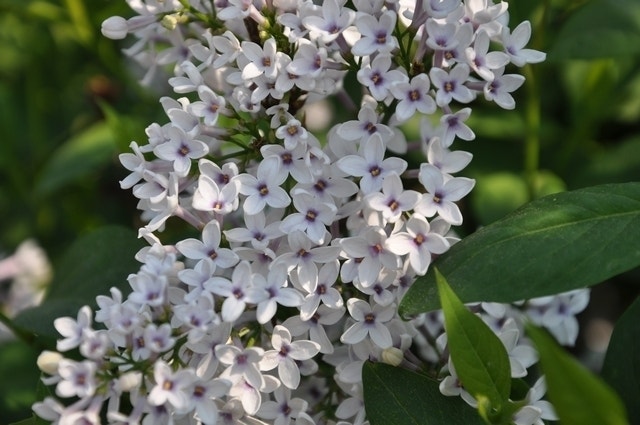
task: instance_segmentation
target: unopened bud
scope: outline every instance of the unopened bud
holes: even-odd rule
[[[142,380],[142,376],[140,372],[129,372],[120,376],[118,380],[119,389],[124,392],[129,392],[134,389],[140,387]]]
[[[127,21],[123,18],[119,16],[113,16],[104,20],[101,26],[101,31],[104,36],[108,38],[116,40],[119,39],[123,39],[127,36],[128,30],[128,26]]]
[[[37,365],[40,370],[45,373],[49,375],[56,375],[58,370],[58,363],[64,358],[59,352],[45,350],[38,356],[37,361]]]
[[[399,366],[402,362],[404,358],[403,351],[395,347],[390,347],[382,350],[382,361],[387,364],[394,366]]]
[[[178,23],[178,18],[174,15],[165,15],[162,19],[161,23],[163,27],[164,27],[169,30],[173,30],[177,27]]]

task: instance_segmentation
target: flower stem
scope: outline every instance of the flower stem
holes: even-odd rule
[[[524,67],[523,72],[527,81],[526,85],[527,89],[527,99],[524,112],[525,116],[526,134],[524,150],[524,172],[530,201],[534,199],[536,195],[536,177],[539,166],[540,144],[540,134],[539,136],[541,115],[540,108],[540,100],[538,95],[534,72],[529,65]]]

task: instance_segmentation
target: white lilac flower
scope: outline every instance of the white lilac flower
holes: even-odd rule
[[[159,158],[173,162],[174,171],[181,177],[186,176],[189,172],[191,165],[193,159],[197,159],[202,157],[208,153],[208,147],[204,142],[190,138],[181,128],[173,126],[168,130],[168,134],[171,139],[167,142],[159,145],[154,148],[154,152]]]
[[[266,351],[260,363],[260,369],[264,371],[269,371],[277,367],[278,375],[283,385],[290,389],[296,389],[300,381],[300,372],[296,362],[309,359],[316,355],[320,349],[320,345],[315,342],[307,340],[302,340],[292,341],[291,334],[287,328],[278,324],[274,329],[272,334],[271,343],[273,350]]]
[[[357,77],[358,81],[369,89],[371,96],[378,101],[383,101],[389,96],[391,88],[395,85],[402,82],[406,82],[408,79],[407,75],[400,71],[400,69],[391,69],[392,57],[390,54],[379,54],[367,65],[361,68],[357,73]]]
[[[161,360],[157,360],[154,365],[154,375],[155,385],[151,390],[147,398],[149,403],[154,406],[162,406],[167,403],[177,410],[186,409],[189,405],[189,395],[187,391],[196,378],[190,369],[178,370],[174,372],[168,364]]]
[[[391,87],[391,91],[396,99],[400,101],[396,108],[396,117],[400,122],[404,122],[413,116],[417,111],[426,114],[430,114],[434,113],[436,109],[436,105],[432,97],[429,95],[430,85],[429,77],[425,74],[420,74],[413,78],[410,82],[400,82]]]
[[[91,329],[92,317],[92,312],[90,306],[84,306],[79,310],[76,321],[70,317],[65,317],[54,319],[54,326],[56,329],[64,338],[57,341],[56,349],[61,352],[68,351],[79,346],[83,339],[85,333]]]
[[[220,247],[221,238],[220,225],[216,220],[212,220],[202,229],[202,241],[194,238],[188,238],[176,243],[176,249],[187,258],[195,260],[204,260],[208,262],[213,266],[212,271],[217,267],[223,268],[227,268],[232,266],[238,262],[238,256],[230,249]]]
[[[250,347],[245,349],[241,349],[233,345],[223,344],[218,344],[215,348],[215,352],[216,356],[222,364],[227,365],[227,369],[219,376],[222,378],[228,378],[235,382],[240,376],[250,385],[254,388],[262,388],[265,384],[265,379],[259,369],[259,363],[264,354],[264,350],[259,347]]]
[[[343,304],[343,300],[341,295],[337,289],[332,286],[338,281],[339,269],[339,265],[338,261],[332,261],[323,265],[318,272],[318,278],[315,285],[310,285],[311,281],[299,284],[307,293],[303,301],[300,306],[300,318],[304,321],[308,320],[313,317],[321,303],[333,309],[339,309]]]
[[[381,117],[379,117],[375,110],[376,105],[365,101],[358,113],[358,120],[352,120],[344,122],[337,127],[337,134],[341,137],[349,141],[356,141],[363,142],[370,138],[373,134],[379,134],[383,141],[391,140],[393,134],[392,130],[387,126],[379,122]]]
[[[326,354],[330,354],[334,352],[335,348],[334,343],[327,334],[325,326],[330,329],[335,325],[340,322],[346,310],[345,306],[333,309],[323,304],[321,304],[311,318],[305,321],[301,319],[299,315],[289,317],[283,322],[283,326],[290,330],[291,334],[296,337],[305,335],[308,331],[309,339],[319,344],[321,353]]]
[[[236,209],[238,205],[238,200],[239,182],[234,179],[222,188],[208,176],[201,174],[198,180],[198,185],[193,197],[193,209],[204,211],[210,211],[221,214],[227,214]]]
[[[516,74],[509,74],[503,75],[504,71],[504,67],[494,71],[495,78],[490,82],[486,83],[483,90],[485,99],[491,101],[493,101],[501,107],[508,110],[515,108],[515,101],[510,92],[516,91],[523,84],[525,80],[523,76]]]
[[[231,384],[229,381],[217,378],[212,380],[197,378],[191,383],[189,394],[189,406],[186,410],[195,410],[196,416],[203,424],[215,424],[218,422],[219,412],[218,407],[215,401],[226,395],[230,388]]]
[[[347,0],[330,0],[322,2],[322,17],[311,15],[303,16],[302,21],[303,25],[313,33],[317,34],[323,43],[327,44],[333,41],[348,27],[352,24],[355,18],[355,12],[349,8],[343,7]]]
[[[378,278],[378,276],[383,267],[392,270],[396,270],[400,268],[400,262],[398,257],[387,248],[387,235],[382,228],[372,226],[365,229],[360,235],[341,239],[339,243],[348,258],[353,259],[357,270],[357,277],[363,286],[371,286]],[[344,271],[345,267],[343,264],[341,275],[342,281],[351,281]]]
[[[273,208],[283,208],[287,206],[291,203],[291,199],[285,190],[280,187],[286,178],[286,175],[278,172],[278,160],[275,158],[269,158],[262,161],[258,167],[256,176],[245,173],[238,175],[236,179],[240,182],[239,192],[248,197],[244,200],[243,207],[246,214],[253,215],[263,211],[267,205]]]
[[[303,302],[302,294],[294,288],[286,287],[287,283],[287,271],[285,265],[274,265],[270,269],[263,287],[267,294],[265,298],[257,303],[256,314],[257,323],[264,324],[270,321],[276,313],[278,305],[289,307],[299,307]],[[257,281],[258,284],[262,281]]]
[[[92,361],[86,361],[78,362],[67,359],[61,359],[58,364],[58,373],[61,379],[56,386],[56,394],[61,397],[71,397],[76,396],[80,398],[84,398],[93,396],[97,388],[96,374],[97,368],[97,364]]]
[[[473,48],[469,47],[465,50],[468,66],[486,81],[492,81],[494,78],[493,70],[506,66],[509,62],[509,58],[504,52],[489,52],[489,46],[490,40],[488,34],[484,31],[480,31],[476,36],[474,43]]]
[[[450,174],[458,172],[465,168],[471,161],[473,156],[471,153],[463,151],[451,151],[445,147],[443,145],[439,137],[434,137],[429,142],[426,150],[427,152],[428,163],[436,167],[442,171],[442,173]]]
[[[245,226],[229,229],[224,231],[226,238],[231,242],[250,242],[253,247],[260,248],[264,248],[268,246],[271,241],[278,238],[284,234],[279,227],[280,223],[277,219],[267,225],[267,217],[264,210],[250,216],[245,210],[244,218]],[[272,219],[272,213],[268,216]]]
[[[306,145],[306,141],[308,137],[308,132],[301,124],[301,122],[296,119],[290,119],[286,124],[278,128],[275,133],[276,137],[283,140],[285,148],[292,150],[299,144]]]
[[[242,70],[242,80],[249,81],[262,75],[270,79],[274,79],[277,74],[279,57],[284,54],[276,51],[276,42],[274,38],[268,38],[262,47],[255,43],[248,41],[241,42],[241,53],[247,58],[249,62]]]
[[[413,209],[419,200],[420,196],[418,192],[411,190],[404,190],[402,186],[402,182],[399,176],[395,174],[390,174],[383,182],[382,189],[382,193],[378,192],[372,193],[365,198],[371,208],[382,212],[384,219],[391,223],[398,221],[403,212]]]
[[[214,276],[205,284],[205,288],[215,294],[225,297],[221,311],[221,316],[224,321],[233,322],[238,319],[245,309],[247,303],[255,304],[266,298],[268,294],[264,288],[265,284],[263,283],[264,277],[258,274],[252,273],[249,263],[245,261],[241,261],[234,269],[232,274],[231,281],[222,277]]]
[[[475,135],[471,129],[464,123],[469,117],[471,112],[471,108],[464,108],[455,113],[443,115],[440,120],[441,126],[441,142],[444,147],[450,147],[455,138],[456,137],[467,141],[475,139]]]
[[[437,214],[448,222],[454,225],[460,225],[462,222],[462,216],[459,208],[455,203],[470,192],[476,182],[474,180],[462,177],[450,178],[446,180],[441,171],[433,165],[423,163],[420,168],[419,179],[427,191],[415,207],[415,211],[427,217],[432,217]]]
[[[311,241],[318,244],[324,243],[326,236],[326,227],[332,223],[337,211],[336,205],[322,202],[308,193],[300,192],[293,195],[293,204],[297,212],[289,215],[282,220],[280,228],[284,233],[290,233],[296,230],[304,231]]]
[[[436,233],[431,232],[429,223],[424,216],[414,213],[406,223],[406,232],[399,232],[391,235],[387,241],[387,246],[390,251],[396,254],[401,255],[409,254],[409,263],[417,275],[424,275],[427,271],[432,259],[432,254],[442,254],[448,250],[449,244],[444,237]]]
[[[384,158],[385,150],[384,144],[380,135],[375,133],[361,144],[358,155],[349,155],[338,160],[336,164],[343,172],[353,176],[360,177],[360,187],[364,195],[380,190],[382,186],[383,179],[387,176],[394,173],[398,175],[402,174],[407,168],[407,163],[405,160],[395,157]]]
[[[390,321],[395,315],[395,303],[385,307],[375,304],[372,306],[365,301],[356,298],[352,298],[347,301],[347,307],[351,316],[356,322],[349,327],[342,335],[340,339],[343,343],[350,344],[357,344],[368,336],[379,347],[384,349],[392,346],[392,338],[390,332],[385,323]]]
[[[305,413],[308,407],[308,403],[300,398],[292,398],[290,389],[284,387],[280,387],[273,392],[275,401],[267,401],[263,402],[256,415],[263,419],[274,420],[273,424],[284,425],[289,425],[294,418],[296,424],[300,424],[302,418],[307,419],[310,423],[314,423],[312,419]]]
[[[361,34],[361,38],[353,45],[351,51],[353,55],[360,56],[370,55],[376,52],[383,53],[389,53],[398,46],[397,39],[392,35],[397,19],[397,15],[391,11],[384,11],[378,20],[373,16],[365,14],[361,15],[356,19],[355,24]]]
[[[223,111],[226,105],[225,98],[216,94],[215,92],[205,85],[200,85],[197,89],[200,100],[192,103],[187,108],[190,113],[198,117],[202,117],[204,124],[211,127],[215,126],[222,110]]]
[[[465,64],[459,64],[448,72],[439,68],[432,68],[429,74],[433,85],[437,88],[436,97],[436,104],[441,107],[448,105],[453,100],[463,103],[469,103],[474,99],[475,95],[469,88],[464,85],[469,76],[469,67]]]
[[[524,48],[529,41],[531,34],[531,25],[529,21],[525,21],[521,23],[511,32],[507,26],[502,27],[502,40],[505,52],[509,57],[510,61],[517,66],[523,66],[527,63],[538,63],[544,61],[546,58],[546,54],[536,50]]]

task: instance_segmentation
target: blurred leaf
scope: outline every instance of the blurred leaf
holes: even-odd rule
[[[566,185],[562,179],[552,172],[547,170],[538,170],[534,180],[535,192],[535,197],[538,198],[557,193],[566,191],[567,189]]]
[[[362,370],[365,409],[367,414],[367,418],[372,425],[465,425],[484,424],[477,412],[458,397],[448,397],[441,394],[437,382],[426,377],[407,370],[380,363],[365,362]]]
[[[500,412],[507,403],[511,390],[511,381],[510,364],[507,352],[501,341],[482,319],[469,311],[450,288],[444,276],[436,269],[435,273],[439,296],[444,316],[444,324],[447,336],[447,342],[451,358],[460,381],[466,390],[477,399],[488,398],[490,407]]]
[[[90,303],[84,302],[84,300],[70,296],[63,299],[45,300],[41,305],[23,310],[14,319],[14,324],[24,330],[29,332],[39,339],[37,343],[39,347],[46,347],[51,348],[55,347],[55,342],[60,336],[53,325],[53,321],[59,317],[69,317],[76,318],[79,309],[83,306]]]
[[[616,145],[616,146],[604,149],[591,156],[590,160],[584,164],[582,168],[573,169],[568,178],[573,186],[577,187],[598,184],[605,182],[614,183],[621,183],[631,181],[640,181],[640,137],[634,137],[623,141]]]
[[[147,125],[142,119],[138,118],[134,115],[126,115],[118,113],[112,106],[105,102],[99,102],[100,107],[116,141],[118,151],[130,152],[130,141],[138,141],[139,145],[149,137],[145,135],[145,129]]]
[[[637,324],[640,320],[640,298],[637,298],[617,322],[609,344],[601,374],[604,380],[616,390],[625,404],[631,423],[640,423],[640,328]]]
[[[115,151],[112,132],[106,122],[100,122],[90,127],[81,133],[66,141],[52,156],[39,177],[36,187],[36,192],[41,195],[47,195],[67,184],[95,172],[99,168],[110,162]]]
[[[482,176],[477,179],[476,185],[471,195],[471,205],[476,218],[480,224],[485,225],[489,224],[501,218],[526,203],[529,199],[527,185],[522,177],[512,173],[501,172]]]
[[[568,424],[593,425],[622,425],[628,423],[623,405],[615,392],[557,345],[552,337],[541,329],[533,326],[527,326],[527,332],[534,342],[539,353],[541,366],[546,378],[548,400],[553,404],[561,423]]]
[[[53,326],[53,319],[63,316],[76,317],[79,308],[85,305],[96,306],[95,297],[99,295],[109,295],[110,287],[117,287],[124,293],[128,293],[130,289],[127,279],[128,274],[137,272],[140,265],[133,257],[144,244],[133,231],[122,227],[106,226],[86,235],[75,242],[54,267],[55,274],[48,293],[42,305],[22,312],[13,320],[17,325],[40,336],[56,338],[58,335]]]
[[[0,344],[0,376],[4,377],[0,381],[0,410],[4,424],[28,416],[31,411],[30,407],[36,400],[36,388],[39,380],[40,372],[36,366],[37,353],[27,345],[17,341],[10,341]]]
[[[15,422],[9,425],[40,425],[43,423],[39,421],[37,417],[34,416],[30,417],[30,418],[22,420],[18,422]]]
[[[479,230],[456,244],[447,252],[438,258],[425,276],[418,278],[401,302],[400,313],[405,316],[438,309],[434,267],[437,267],[463,302],[482,301],[509,302],[558,293],[595,284],[640,265],[640,182],[597,186],[548,196],[529,203],[508,216]]]
[[[134,257],[138,250],[144,246],[144,242],[136,237],[136,233],[127,228],[116,226],[105,226],[84,236],[75,242],[56,266],[54,279],[47,295],[47,300],[66,298],[71,294],[76,298],[84,300],[88,304],[93,304],[95,296],[102,294],[108,294],[111,287],[115,286],[124,291],[130,288],[126,280],[129,274],[137,271],[140,265]]]
[[[570,59],[591,59],[609,57],[624,57],[630,55],[640,54],[640,3],[635,0],[595,0],[589,2],[571,15],[558,34],[555,44],[551,48],[548,55],[548,61],[560,61]]]

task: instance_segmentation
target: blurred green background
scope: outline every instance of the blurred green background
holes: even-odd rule
[[[129,191],[121,190],[118,183],[127,173],[116,160],[119,153],[128,151],[130,140],[145,142],[144,128],[153,121],[165,122],[158,99],[165,88],[143,89],[137,84],[138,69],[124,58],[120,50],[132,41],[115,42],[100,36],[100,23],[110,15],[133,16],[123,0],[0,0],[0,258],[10,255],[25,239],[36,239],[56,267],[65,251],[82,235],[101,226],[119,224],[134,230],[139,226],[135,200]],[[477,186],[464,207],[467,218],[463,232],[488,224],[533,198],[550,193],[604,183],[640,181],[640,3],[636,0],[514,0],[510,2],[511,27],[526,19],[531,20],[534,34],[529,47],[548,52],[548,61],[521,70],[529,81],[517,92],[517,110],[505,111],[480,99],[475,103],[469,124],[478,137],[473,142],[459,142],[453,147],[474,152],[474,160],[464,174],[477,179]],[[9,423],[30,417],[30,405],[43,394],[36,394],[39,373],[34,363],[39,350],[52,341],[10,341],[0,342],[0,422]],[[637,293],[637,275],[629,272],[613,290],[602,287],[594,313],[612,321]],[[0,285],[3,292],[11,282],[4,281]]]

